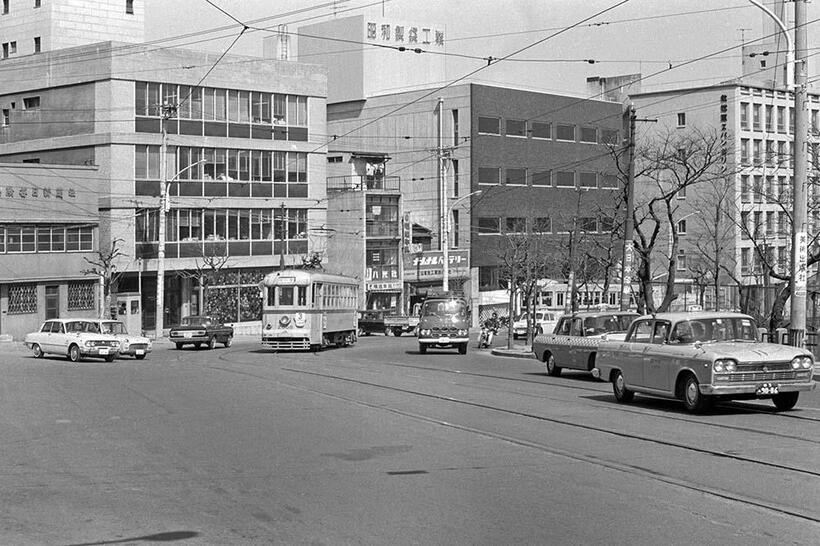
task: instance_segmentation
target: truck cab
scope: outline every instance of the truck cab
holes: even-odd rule
[[[428,348],[457,348],[460,355],[466,354],[469,340],[469,323],[470,315],[468,303],[464,298],[454,295],[429,296],[421,306],[417,331],[420,353],[425,354]]]

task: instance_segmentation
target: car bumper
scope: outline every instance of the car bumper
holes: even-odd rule
[[[205,343],[209,341],[210,336],[204,335],[206,336],[192,336],[188,337],[182,336],[175,336],[169,338],[171,342],[176,343]]]
[[[104,358],[113,355],[118,355],[119,353],[117,348],[109,347],[80,347],[80,354],[85,357],[99,357]]]
[[[710,396],[733,395],[756,395],[761,387],[763,387],[764,383],[754,383],[756,384],[734,385],[700,385],[700,390],[701,394]],[[816,382],[809,380],[804,382],[784,382],[770,381],[765,383],[769,385],[777,385],[779,393],[808,391],[813,390],[816,386]]]
[[[427,345],[442,347],[448,347],[470,342],[469,341],[469,337],[448,337],[426,338],[418,338],[418,343]]]
[[[122,356],[139,356],[148,355],[152,350],[151,348],[139,347],[130,347],[126,350],[121,350],[119,354]]]

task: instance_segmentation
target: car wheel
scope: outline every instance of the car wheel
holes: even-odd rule
[[[513,335],[513,339],[516,340],[517,340],[519,336],[518,335],[518,334],[514,332]]]
[[[385,328],[384,331],[384,335],[387,336],[391,335],[392,331],[391,332],[391,328]]]
[[[197,351],[198,350],[201,348],[201,343],[194,343],[194,347]]]
[[[109,363],[114,361],[116,357],[116,355],[108,355],[105,357],[105,361]]]
[[[777,394],[772,397],[773,402],[778,411],[787,411],[793,409],[797,402],[799,397],[799,392],[789,392],[787,393],[783,393]]]
[[[177,350],[181,350],[183,346],[183,344],[181,343],[175,343],[176,348]]]
[[[40,348],[39,344],[35,344],[32,346],[32,350],[35,358],[43,358],[44,354],[41,347]]]
[[[467,343],[461,343],[460,345],[459,343],[458,350],[459,354],[464,355],[467,353]]]
[[[232,336],[230,336],[225,340],[224,344],[223,342],[224,347],[228,348],[231,347],[232,343]]]
[[[427,346],[423,344],[419,344],[419,353],[422,354],[426,354],[427,350]]]
[[[401,328],[399,327],[397,327],[392,329],[392,332],[395,337],[401,337],[401,336],[403,332]]]
[[[550,353],[547,357],[545,361],[545,365],[546,373],[551,376],[558,376],[561,374],[562,368],[557,366],[553,355]]]
[[[68,359],[72,362],[78,362],[81,356],[80,354],[80,350],[78,345],[72,344],[69,348],[68,355]]]
[[[360,337],[358,338],[365,336],[366,334],[363,328],[359,327],[358,326],[356,333],[357,331],[357,337]]]
[[[216,344],[216,338],[215,336],[211,336],[208,340],[207,345],[207,349],[211,350],[215,348]]]
[[[616,371],[612,380],[613,386],[613,390],[616,400],[621,403],[626,403],[631,402],[634,397],[634,393],[626,387],[622,372]]]
[[[137,360],[141,360],[145,359],[146,355],[144,354],[140,355],[135,355],[135,357]],[[178,346],[177,348],[179,348]]]
[[[708,398],[700,393],[698,380],[692,375],[688,375],[684,381],[682,393],[682,396],[685,407],[689,412],[698,413],[703,411],[708,408],[710,404]]]

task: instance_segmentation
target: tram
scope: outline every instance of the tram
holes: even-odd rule
[[[344,347],[356,341],[358,295],[359,281],[352,278],[308,270],[287,269],[267,274],[259,285],[263,297],[262,316],[262,345],[277,350],[316,350],[333,345]]]

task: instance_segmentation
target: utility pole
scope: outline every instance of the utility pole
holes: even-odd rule
[[[280,244],[279,255],[280,259],[279,266],[280,271],[285,269],[285,248],[287,228],[287,220],[285,214],[286,211],[284,202],[281,202],[280,207],[280,213],[281,229],[282,239]]]
[[[439,117],[437,154],[438,158],[438,169],[440,200],[440,246],[442,253],[443,266],[442,273],[442,289],[445,293],[449,291],[449,223],[448,187],[446,177],[446,152],[443,145],[443,131],[444,105],[443,98],[438,97],[438,115]]]
[[[629,308],[631,296],[631,281],[633,273],[634,251],[633,247],[634,227],[634,197],[635,157],[634,159],[636,114],[634,104],[629,104],[623,115],[623,125],[627,133],[625,140],[627,141],[628,166],[628,175],[626,185],[626,208],[624,228],[623,254],[622,261],[620,310],[625,312]]]
[[[160,196],[158,216],[158,238],[157,271],[155,333],[155,339],[163,337],[164,321],[164,281],[165,259],[166,227],[166,215],[169,209],[167,170],[167,120],[171,118],[176,110],[177,106],[172,104],[165,103],[161,104],[161,137],[160,160]]]
[[[795,33],[794,108],[795,112],[794,143],[793,209],[792,276],[790,299],[790,309],[789,340],[791,345],[803,347],[806,325],[807,270],[807,200],[808,126],[807,59],[806,0],[795,0]]]

